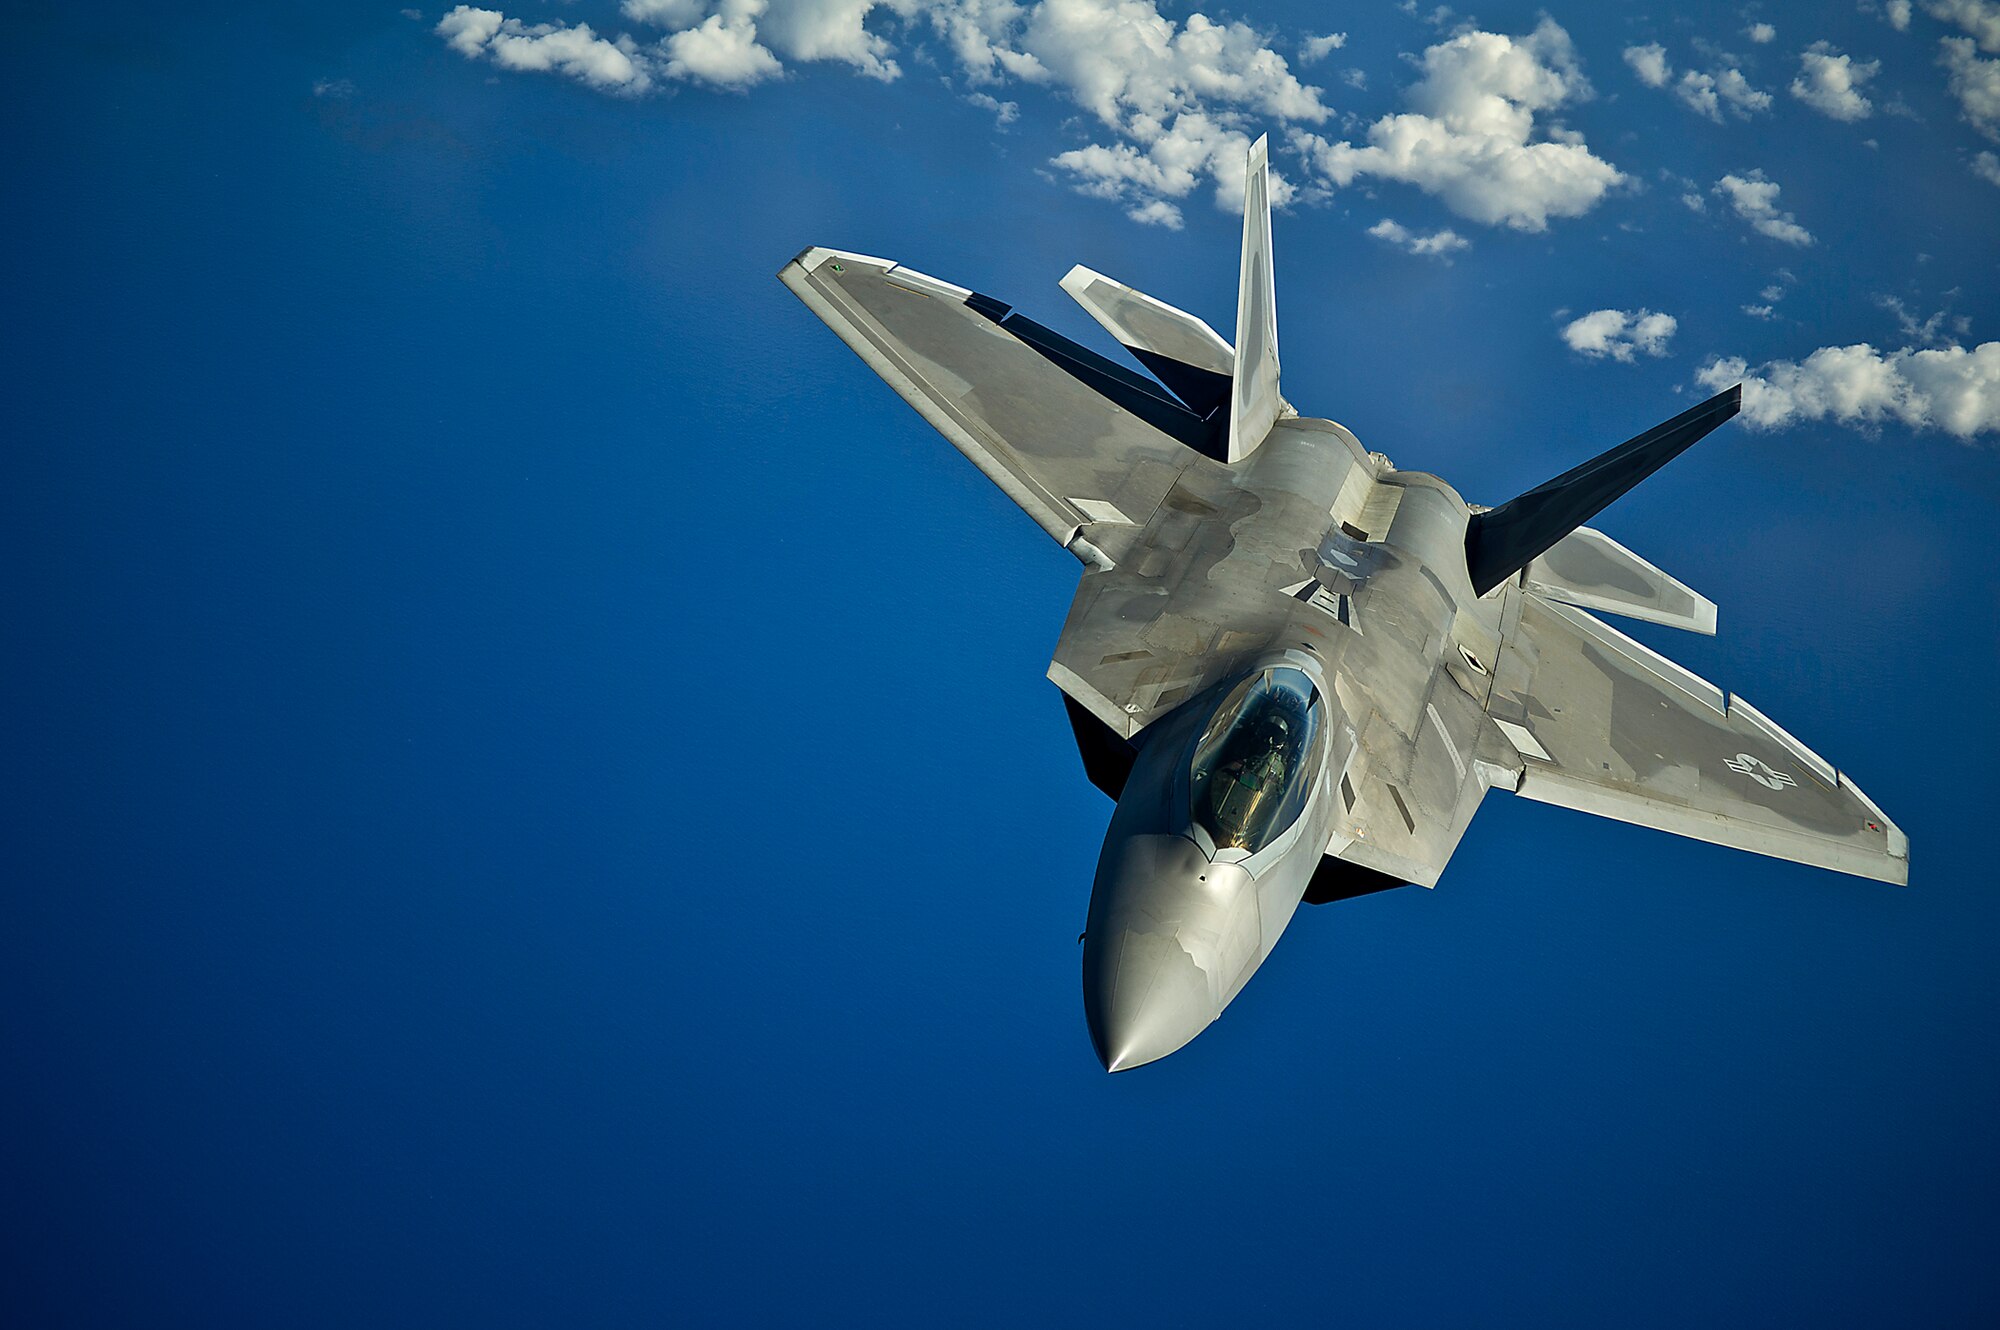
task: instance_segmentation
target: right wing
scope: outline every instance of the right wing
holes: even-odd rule
[[[1510,589],[1520,614],[1497,663],[1489,713],[1522,757],[1519,795],[1771,856],[1899,884],[1908,879],[1908,840],[1848,778],[1740,699],[1732,697],[1582,611]]]
[[[783,268],[780,279],[875,371],[1055,539],[1068,547],[1082,527],[1097,522],[1144,526],[1193,454],[1170,430],[1206,426],[1163,389],[1016,314],[998,302],[881,259],[814,247]]]

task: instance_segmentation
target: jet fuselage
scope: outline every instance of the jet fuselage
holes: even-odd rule
[[[1087,574],[1077,600],[1083,619],[1101,615],[1107,596],[1128,606],[1123,625],[1147,634],[1198,633],[1226,621],[1230,640],[1207,643],[1242,660],[1241,670],[1177,706],[1143,732],[1098,864],[1084,948],[1085,1014],[1100,1058],[1114,1071],[1156,1059],[1184,1045],[1219,1015],[1273,948],[1329,852],[1403,880],[1432,884],[1484,790],[1473,764],[1504,601],[1473,596],[1464,567],[1466,505],[1449,486],[1426,474],[1396,472],[1332,421],[1283,420],[1260,450],[1233,468],[1203,461],[1187,467],[1147,526],[1118,545],[1112,567]],[[1294,755],[1239,723],[1235,753],[1228,751],[1230,723],[1244,721],[1243,695],[1273,678],[1310,697],[1303,712],[1270,718],[1281,731],[1312,728]],[[1260,825],[1244,836],[1245,808]]]

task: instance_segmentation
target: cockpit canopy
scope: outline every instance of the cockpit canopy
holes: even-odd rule
[[[1289,829],[1302,812],[1319,766],[1325,706],[1310,678],[1299,669],[1281,666],[1267,669],[1239,684],[1221,703],[1196,748],[1190,779],[1191,816],[1220,849],[1239,848],[1254,854]]]

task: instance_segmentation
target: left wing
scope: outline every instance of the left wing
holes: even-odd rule
[[[1531,798],[1724,845],[1898,884],[1908,880],[1908,838],[1849,779],[1758,711],[1623,635],[1588,613],[1509,588],[1510,612],[1519,612],[1497,665],[1488,713],[1521,755],[1518,793]]]
[[[1083,526],[1095,523],[1144,526],[1193,454],[1171,430],[1192,429],[1205,436],[1210,428],[1162,388],[985,297],[882,259],[817,248],[807,250],[780,271],[779,278],[876,372],[1059,543],[1069,546]]]

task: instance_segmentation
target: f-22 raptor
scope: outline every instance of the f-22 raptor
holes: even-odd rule
[[[1061,284],[1151,377],[1070,341],[994,299],[876,257],[811,247],[784,268],[779,278],[905,400],[1084,566],[1048,675],[1061,690],[1088,778],[1116,801],[1091,894],[1082,962],[1085,1013],[1095,1053],[1110,1072],[1150,1063],[1188,1044],[1242,991],[1302,903],[1324,903],[1406,884],[1434,886],[1486,792],[1494,788],[1632,823],[1901,885],[1907,881],[1908,839],[1850,779],[1755,709],[1619,632],[1596,611],[1713,634],[1716,605],[1584,522],[1739,411],[1739,385],[1495,508],[1470,504],[1438,476],[1397,469],[1335,421],[1299,416],[1280,392],[1266,142],[1249,150],[1234,344],[1194,316],[1078,265]]]

